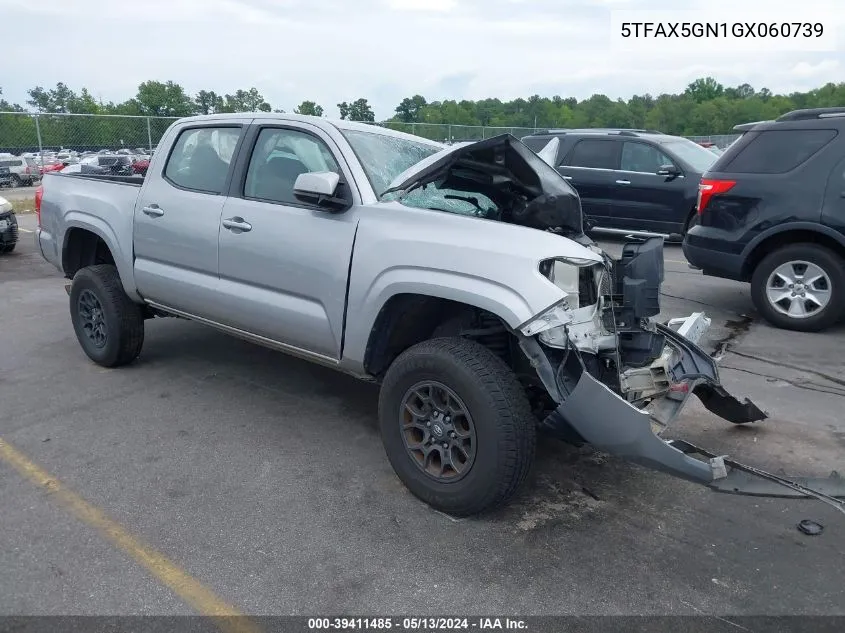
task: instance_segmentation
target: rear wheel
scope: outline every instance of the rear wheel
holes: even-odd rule
[[[23,181],[20,177],[20,176],[16,174],[12,174],[12,183],[13,187],[19,187],[23,186]]]
[[[757,266],[752,276],[751,293],[756,308],[767,321],[780,328],[811,332],[823,330],[837,323],[845,314],[845,261],[835,253],[824,247],[815,244],[808,243],[786,246],[766,256]]]
[[[522,387],[509,367],[488,349],[475,342],[459,338],[439,338],[423,342],[405,351],[390,366],[383,382],[379,400],[379,414],[382,438],[387,455],[398,476],[414,495],[439,510],[457,516],[478,514],[503,504],[512,497],[529,472],[534,456],[536,440],[536,423]]]
[[[10,253],[15,250],[16,244],[17,243],[10,243],[12,244],[8,244],[0,246],[0,253]]]
[[[144,338],[144,321],[142,309],[126,295],[115,266],[102,264],[80,269],[73,278],[70,294],[70,313],[76,336],[84,352],[96,363],[105,367],[115,367],[132,362],[140,353]]]

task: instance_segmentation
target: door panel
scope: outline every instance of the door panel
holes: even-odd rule
[[[618,167],[620,142],[612,139],[582,139],[577,141],[563,161],[558,170],[578,192],[585,216],[593,221],[596,226],[607,227],[611,217],[611,205],[613,190],[614,170]]]
[[[594,221],[595,226],[608,227],[610,222],[612,197],[611,185],[614,173],[609,170],[561,166],[559,171],[575,189],[579,195],[583,212],[586,217]]]
[[[136,202],[134,228],[135,281],[140,294],[146,299],[199,316],[207,316],[217,285],[217,245],[220,220],[230,168],[243,128],[227,123],[227,127],[187,127],[174,132],[178,137],[162,173],[149,173]]]
[[[219,236],[219,293],[216,300],[220,310],[219,320],[249,332],[310,352],[336,359],[340,356],[348,273],[357,223],[357,207],[336,214],[302,203],[291,193],[297,174],[312,171],[339,171],[343,180],[349,182],[348,173],[333,142],[316,129],[292,124],[285,127],[266,127],[260,130],[238,195],[229,197],[224,205]]]
[[[680,231],[691,209],[687,207],[685,199],[686,191],[686,182],[683,176],[672,178],[651,174],[619,172],[619,179],[626,181],[630,184],[620,185],[613,206],[613,224],[619,228],[670,233]]]
[[[621,153],[620,170],[617,174],[617,186],[612,207],[613,223],[616,228],[672,233],[680,232],[691,209],[686,200],[687,183],[683,175],[672,177],[656,175],[660,166],[674,164],[671,159],[652,145],[633,141],[625,141]]]

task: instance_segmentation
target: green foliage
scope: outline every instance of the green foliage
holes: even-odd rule
[[[726,88],[710,76],[693,81],[681,94],[635,95],[627,100],[613,100],[602,94],[596,94],[580,102],[573,98],[532,96],[505,102],[494,98],[475,101],[457,101],[451,100],[428,102],[420,95],[404,98],[396,109],[396,114],[386,123],[391,127],[410,130],[409,123],[430,123],[502,127],[552,128],[557,127],[629,127],[657,129],[667,133],[688,136],[730,134],[734,125],[747,122],[772,119],[791,110],[803,108],[845,106],[845,83],[831,83],[809,92],[775,96],[766,87],[758,91],[748,84]],[[416,126],[415,131],[419,134],[426,126]]]
[[[680,94],[635,95],[626,100],[595,94],[584,100],[561,96],[543,97],[538,95],[506,101],[498,99],[429,101],[419,93],[401,100],[386,126],[444,141],[449,132],[462,139],[478,138],[519,128],[588,127],[642,127],[685,136],[729,134],[737,123],[772,119],[790,110],[816,107],[845,106],[845,83],[830,83],[809,92],[776,95],[766,88],[756,89],[748,84],[727,88],[710,76],[692,81]],[[166,118],[150,118],[148,133],[147,119],[101,118],[55,116],[50,114],[107,114],[158,117],[174,117],[221,112],[275,111],[255,87],[224,95],[202,89],[192,97],[176,82],[151,80],[140,84],[134,97],[120,103],[97,101],[85,87],[77,92],[59,81],[54,88],[35,87],[29,90],[26,105],[30,111],[40,113],[39,124],[44,145],[50,147],[83,143],[92,146],[143,146],[159,138],[171,121]],[[37,138],[34,117],[22,115],[0,115],[0,144],[4,147],[32,147]],[[341,119],[375,121],[374,113],[366,98],[337,104]],[[314,101],[304,100],[294,111],[322,117],[324,109]],[[0,88],[0,111],[24,112],[25,108],[4,99]],[[450,126],[486,126],[486,131],[476,128],[451,129]]]
[[[375,117],[374,113],[366,98],[360,98],[350,103],[344,102],[337,104],[341,119],[346,119],[356,121],[375,122]]]
[[[195,113],[195,104],[185,91],[182,86],[171,81],[164,83],[152,80],[140,83],[135,101],[141,115],[154,116],[174,116],[181,117],[190,115]]]
[[[426,99],[420,95],[415,95],[412,97],[403,99],[401,103],[395,108],[396,118],[406,123],[419,122],[419,118],[422,110],[427,104]]]
[[[247,91],[239,89],[233,95],[225,94],[225,103],[222,112],[270,112],[272,109],[270,105],[258,91],[254,86]]]
[[[297,114],[314,116],[321,117],[323,116],[324,111],[322,107],[313,101],[309,101],[305,100],[293,112]]]
[[[200,90],[194,98],[195,113],[200,114],[212,114],[224,111],[225,106],[223,97],[212,91]]]

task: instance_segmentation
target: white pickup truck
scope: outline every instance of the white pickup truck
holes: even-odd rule
[[[456,515],[476,514],[506,502],[525,478],[533,461],[538,428],[692,481],[710,484],[726,479],[725,464],[717,458],[701,459],[658,435],[693,393],[713,412],[737,424],[763,419],[766,415],[750,402],[739,402],[721,388],[715,361],[695,344],[710,322],[700,313],[665,324],[655,322],[663,273],[662,238],[626,245],[620,259],[612,259],[584,235],[579,197],[563,178],[539,156],[510,134],[450,147],[371,125],[284,114],[235,114],[181,119],[167,130],[144,178],[53,173],[45,177],[36,238],[39,249],[67,278],[72,323],[82,349],[95,362],[110,368],[133,361],[141,352],[147,318],[173,316],[192,319],[245,339],[381,384],[379,415],[384,447],[397,474],[412,492],[438,509]]]

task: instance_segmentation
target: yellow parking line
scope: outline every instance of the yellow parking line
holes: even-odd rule
[[[151,574],[202,615],[217,616],[219,627],[228,633],[255,633],[259,630],[254,623],[246,619],[235,607],[230,605],[163,555],[143,544],[115,521],[109,518],[100,510],[70,490],[12,446],[0,438],[0,459],[12,467],[35,485],[44,489],[76,518],[98,531],[101,535],[133,558]]]
[[[21,231],[27,233],[34,233],[34,231],[32,230],[27,229],[19,227],[19,231]]]

